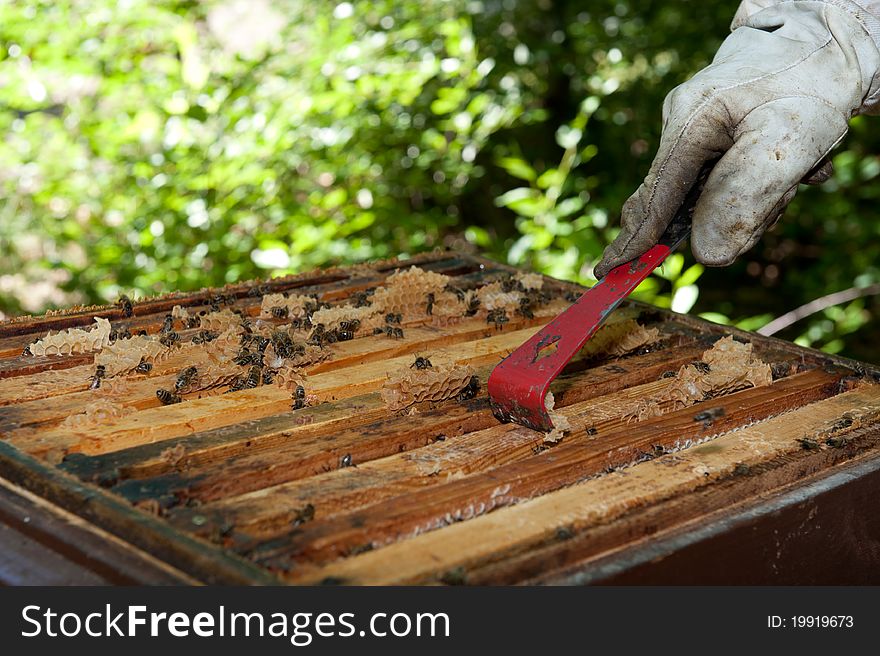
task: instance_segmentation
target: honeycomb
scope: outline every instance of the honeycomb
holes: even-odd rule
[[[211,364],[197,366],[197,373],[194,379],[187,385],[176,392],[181,395],[231,385],[241,372],[236,369],[211,363]]]
[[[178,444],[163,450],[159,453],[159,458],[173,468],[181,468],[185,463],[187,452],[186,447],[182,444]]]
[[[486,314],[493,310],[504,310],[508,315],[512,315],[520,306],[520,302],[523,297],[522,293],[517,291],[507,292],[502,291],[499,283],[492,283],[477,290],[476,295],[480,300],[480,314]]]
[[[562,439],[564,433],[571,430],[571,426],[567,417],[559,413],[554,411],[555,404],[555,400],[552,392],[548,392],[543,403],[553,424],[553,430],[545,434],[544,438],[544,442],[555,443]]]
[[[373,308],[385,313],[403,313],[405,321],[427,317],[427,294],[432,293],[437,295],[443,292],[450,280],[448,276],[428,271],[413,266],[409,269],[395,272],[386,279],[385,285],[378,287],[371,298]]]
[[[305,376],[299,367],[296,367],[286,364],[276,370],[273,383],[279,387],[287,390],[292,391],[299,385],[305,386]]]
[[[98,394],[105,396],[118,397],[126,394],[131,391],[131,380],[123,377],[116,377],[103,380],[100,387],[97,391]]]
[[[432,315],[431,324],[438,327],[444,327],[455,324],[461,321],[465,315],[467,308],[465,300],[459,299],[457,295],[451,292],[445,291],[435,295],[435,301],[432,311]]]
[[[520,273],[515,276],[515,278],[525,290],[532,291],[540,291],[544,285],[544,279],[542,275],[535,273]]]
[[[154,364],[160,355],[166,353],[169,349],[159,343],[157,339],[147,336],[134,336],[129,339],[119,340],[107,346],[94,357],[95,366],[104,366],[106,378],[131,373],[142,360]]]
[[[29,346],[31,353],[36,356],[57,355],[66,355],[78,353],[85,353],[99,351],[110,343],[111,324],[108,320],[100,317],[94,317],[96,325],[86,329],[71,328],[54,334],[49,333],[43,338],[33,343]]]
[[[658,328],[645,328],[633,318],[602,326],[585,345],[581,352],[585,357],[602,355],[613,356],[621,356],[643,347],[657,342],[661,336]]]
[[[227,364],[235,358],[240,349],[240,339],[241,331],[240,327],[233,326],[228,328],[223,332],[214,340],[202,346],[202,350],[206,355],[209,361],[215,364]]]
[[[315,312],[311,315],[311,323],[314,327],[319,324],[323,324],[326,330],[338,329],[342,321],[348,321],[357,320],[361,322],[358,332],[363,333],[367,327],[366,322],[372,315],[380,319],[381,308],[374,306],[355,307],[351,305],[344,305],[322,309]]]
[[[642,399],[623,415],[628,419],[641,420],[684,408],[699,402],[712,395],[720,395],[752,387],[766,386],[772,382],[772,374],[770,366],[754,356],[752,352],[752,344],[738,342],[731,337],[725,337],[704,353],[701,361],[683,366],[663,390],[651,397]]]
[[[381,390],[381,395],[388,408],[393,411],[405,409],[416,403],[428,401],[435,402],[456,397],[469,383],[475,371],[468,365],[441,365],[429,369],[417,370],[408,367],[389,375]]]
[[[87,405],[82,412],[68,416],[61,424],[62,427],[72,430],[77,431],[99,426],[111,421],[122,417],[131,412],[121,405],[105,399],[101,399]]]
[[[305,316],[308,304],[314,303],[314,298],[308,296],[298,295],[290,295],[286,297],[280,293],[263,295],[259,317],[265,319],[273,316],[271,311],[273,307],[282,307],[287,309],[289,318],[297,318]]]
[[[225,309],[208,313],[201,317],[200,329],[222,332],[232,327],[240,327],[241,323],[241,317],[226,307]]]
[[[329,348],[323,348],[312,345],[306,345],[304,352],[287,359],[287,361],[292,367],[300,368],[319,363],[329,359],[331,352]]]
[[[187,309],[179,305],[174,305],[170,314],[173,318],[184,322],[190,318],[190,314]]]

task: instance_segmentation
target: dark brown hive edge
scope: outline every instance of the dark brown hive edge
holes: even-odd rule
[[[796,519],[807,503],[820,504],[823,517],[844,521],[834,507],[880,490],[880,388],[874,367],[632,302],[619,311],[659,334],[650,344],[619,354],[584,351],[552,386],[557,409],[570,420],[571,429],[558,443],[545,442],[543,434],[494,419],[485,392],[485,380],[496,363],[563,308],[578,287],[545,278],[548,297],[500,325],[475,315],[442,328],[428,316],[407,316],[398,324],[404,336],[364,333],[329,346],[330,358],[307,367],[304,387],[314,400],[291,410],[292,392],[270,384],[228,393],[183,394],[184,402],[162,407],[154,389],[174,386],[176,372],[157,370],[107,397],[88,389],[95,355],[26,357],[21,349],[51,331],[90,326],[95,316],[108,318],[115,327],[156,334],[175,304],[198,313],[218,294],[253,321],[260,312],[260,292],[312,295],[335,307],[383,284],[395,270],[416,266],[452,277],[451,286],[470,291],[520,272],[478,257],[446,252],[346,269],[342,268],[137,301],[128,319],[117,305],[0,322],[0,520],[23,546],[0,560],[0,582],[23,582],[9,574],[16,562],[38,583],[240,583],[463,584],[650,582],[795,583],[800,570],[804,581],[833,582],[834,567],[807,575],[802,568],[826,566],[801,557],[795,565],[758,566],[774,556],[752,544],[775,531],[805,532]],[[748,343],[773,372],[772,385],[741,388],[637,421],[629,411],[724,337]],[[389,411],[381,392],[388,376],[408,369],[418,356],[446,366],[470,365],[481,386],[477,395],[416,404],[416,411]],[[125,413],[82,431],[64,422],[100,397],[125,407]],[[699,566],[735,544],[746,567],[721,570]],[[850,535],[844,542],[863,572],[876,554]],[[14,521],[24,508],[36,518],[30,527]],[[817,534],[808,532],[808,544],[819,550]],[[180,328],[185,341],[198,331]],[[852,481],[852,487],[822,481]]]

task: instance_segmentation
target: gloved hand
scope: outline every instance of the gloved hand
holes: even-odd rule
[[[875,36],[880,35],[880,22],[870,11],[880,4],[845,0],[749,0],[742,4],[733,22],[733,32],[722,45],[711,65],[668,94],[663,107],[663,131],[658,153],[643,184],[622,208],[622,232],[606,250],[594,273],[602,278],[609,270],[644,253],[658,241],[696,179],[704,163],[723,155],[714,167],[697,202],[693,218],[691,245],[697,261],[712,266],[726,265],[755,244],[766,229],[775,223],[795,194],[799,182],[821,183],[831,174],[830,163],[820,164],[847,133],[849,119],[872,108],[880,95],[880,53]]]

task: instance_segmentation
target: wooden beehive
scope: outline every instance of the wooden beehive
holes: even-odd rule
[[[445,253],[410,260],[331,270],[192,294],[174,294],[136,303],[130,319],[119,306],[84,309],[0,323],[0,474],[12,487],[85,520],[84,524],[167,569],[146,581],[266,582],[380,584],[413,583],[509,583],[549,581],[584,571],[641,541],[741,504],[843,463],[877,455],[880,391],[873,368],[632,302],[620,309],[553,386],[555,409],[570,425],[562,435],[548,436],[494,419],[484,392],[492,366],[567,305],[578,287],[518,272],[487,260]],[[191,345],[192,337],[210,323],[268,335],[292,320],[272,317],[262,298],[285,292],[290,300],[313,295],[321,302],[328,331],[353,314],[331,308],[360,306],[354,338],[320,344],[313,359],[254,389],[227,390],[250,367],[220,362],[231,374],[213,386],[180,387],[181,403],[161,405],[156,389],[173,390],[179,372],[188,366],[207,367],[208,345]],[[126,370],[93,386],[96,352],[23,356],[23,349],[51,332],[95,325],[94,317],[109,319],[114,329],[156,336],[169,312],[182,340],[153,358],[149,373]],[[388,277],[413,265],[437,275],[425,289],[399,272],[395,292]],[[713,355],[726,349],[743,369],[729,374]],[[432,375],[454,381],[418,395],[423,381]],[[186,328],[186,318],[202,311],[202,326]],[[417,356],[431,360],[431,370],[415,368]],[[307,321],[294,336],[304,342],[310,334]],[[135,569],[130,558],[117,567]]]

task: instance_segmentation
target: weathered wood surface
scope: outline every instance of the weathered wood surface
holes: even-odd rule
[[[312,405],[291,411],[291,392],[271,385],[224,394],[220,390],[188,396],[182,404],[161,406],[154,390],[171,386],[186,360],[173,357],[116,393],[88,389],[93,355],[22,358],[22,347],[52,330],[89,325],[94,315],[154,334],[173,305],[205,310],[217,290],[171,295],[135,305],[134,317],[125,320],[117,306],[0,324],[0,475],[79,516],[83,527],[114,534],[139,557],[157,559],[151,581],[269,582],[278,577],[293,583],[506,583],[552,580],[665,530],[724,514],[728,506],[794,484],[804,473],[819,474],[878,448],[880,389],[873,369],[788,344],[634,304],[611,319],[635,318],[660,332],[656,343],[618,356],[586,349],[553,385],[557,410],[571,421],[571,430],[555,445],[532,430],[496,422],[483,388],[493,366],[565,306],[565,284],[550,282],[556,298],[536,308],[532,317],[516,315],[500,327],[475,316],[441,329],[420,317],[405,317],[403,339],[369,335],[333,345],[331,357],[304,370]],[[666,378],[696,360],[728,333],[752,344],[756,355],[773,368],[773,384],[710,397],[697,404],[638,421],[630,414],[635,404],[665,388]],[[413,412],[389,411],[379,392],[390,373],[409,369],[416,356],[429,357],[433,364],[470,364],[482,385],[476,398],[418,404]],[[343,304],[353,294],[381,285],[398,265],[393,262],[267,281],[258,291],[312,294],[331,304]],[[474,289],[511,272],[507,267],[468,257],[436,253],[414,263],[452,277],[458,288]],[[72,429],[64,420],[98,397],[122,404],[127,414],[87,429]],[[81,571],[58,562],[59,578],[32,576],[43,581],[122,582],[120,571]],[[261,300],[246,283],[221,290],[244,315],[255,317]]]

